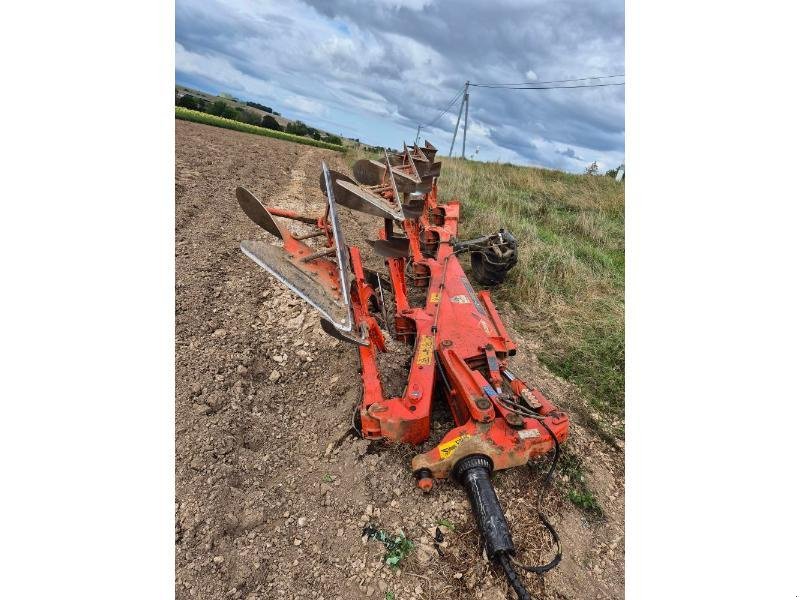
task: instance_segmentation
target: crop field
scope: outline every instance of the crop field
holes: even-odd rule
[[[177,119],[195,122],[258,135],[279,139],[326,149],[341,151],[346,149],[342,146],[328,143],[279,131],[272,130],[227,118],[221,117],[198,111],[176,106],[175,115]]]

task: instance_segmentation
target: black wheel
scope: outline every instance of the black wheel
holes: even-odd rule
[[[471,253],[471,262],[473,277],[482,285],[492,286],[500,284],[504,282],[507,272],[507,265],[496,265],[487,260],[483,253],[477,252]]]

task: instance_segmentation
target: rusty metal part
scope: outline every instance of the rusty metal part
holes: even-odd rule
[[[433,163],[434,158],[438,150],[427,140],[424,141],[424,146],[419,148],[419,149],[425,156],[429,162]]]
[[[316,232],[311,232],[303,235],[295,236],[294,235],[295,239],[299,240],[303,240],[312,238],[319,237],[326,235],[327,234],[323,231],[314,231]]]
[[[362,337],[355,337],[355,336],[344,332],[336,328],[329,320],[322,318],[320,321],[321,328],[329,335],[344,342],[360,346],[369,346],[369,340],[367,336],[362,333]]]
[[[244,253],[312,306],[339,331],[350,334],[354,328],[350,290],[349,254],[339,222],[331,189],[331,179],[327,167],[323,162],[323,176],[327,191],[327,221],[320,233],[327,234],[329,229],[331,245],[321,250],[314,250],[292,235],[273,220],[271,215],[280,213],[288,218],[298,218],[318,224],[318,220],[288,211],[269,211],[251,194],[243,188],[237,188],[237,198],[248,216],[255,216],[269,226],[268,230],[283,241],[283,247],[271,245],[261,241],[243,241],[241,247]],[[334,263],[325,258],[331,255],[335,256]]]
[[[399,191],[404,192],[415,192],[420,191],[419,186],[422,186],[422,180],[408,148],[405,143],[403,153],[395,155],[392,168]]]
[[[401,199],[390,164],[388,153],[384,152],[385,156],[383,173],[377,183],[373,185],[365,185],[356,183],[351,180],[337,179],[333,188],[335,199],[337,203],[350,209],[385,218],[401,221],[405,218],[402,208]]]
[[[408,239],[402,238],[391,238],[387,240],[367,240],[367,242],[378,255],[385,257],[406,257],[410,255],[410,244]]]
[[[332,183],[335,185],[336,181],[342,180],[353,184],[357,183],[353,179],[346,175],[340,172],[330,169],[329,170],[330,178]],[[320,173],[319,182],[320,189],[323,193],[327,195],[327,189],[324,172]]]
[[[336,254],[336,248],[324,248],[305,256],[300,259],[303,262],[308,262],[324,256],[330,256]]]
[[[353,164],[352,168],[354,179],[360,184],[369,186],[373,186],[381,184],[385,174],[386,168],[385,164],[375,160],[369,159],[362,159]]]
[[[380,185],[367,187],[339,180],[336,184],[336,202],[341,205],[353,210],[380,217],[400,220],[404,219],[400,203],[394,200],[395,195],[389,185]]]
[[[248,190],[242,187],[236,187],[236,196],[239,204],[243,211],[253,222],[266,231],[277,237],[281,237],[280,229],[272,216],[259,200]]]
[[[332,263],[319,259],[310,263],[301,262],[304,254],[299,253],[294,255],[287,253],[283,248],[260,241],[242,241],[241,248],[246,255],[280,281],[317,310],[328,320],[339,324],[339,328],[350,329],[349,309],[338,286],[330,273],[334,270]]]
[[[297,213],[293,211],[271,207],[267,209],[273,217],[281,217],[297,221],[311,225],[317,225],[319,220],[318,218]]]
[[[416,206],[412,204],[402,204],[404,216],[408,219],[418,219],[422,215],[423,211],[423,207]]]

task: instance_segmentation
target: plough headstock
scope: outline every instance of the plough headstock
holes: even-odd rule
[[[383,160],[362,160],[355,163],[352,178],[323,166],[319,184],[325,196],[325,210],[321,217],[310,217],[275,208],[266,208],[248,190],[237,188],[237,198],[246,216],[282,243],[278,246],[262,241],[241,242],[244,253],[321,313],[324,332],[357,346],[361,365],[362,396],[358,422],[362,437],[419,444],[429,438],[431,407],[435,395],[448,403],[456,426],[431,450],[413,457],[412,468],[421,489],[430,490],[434,480],[454,476],[468,491],[489,553],[514,580],[510,562],[514,549],[503,514],[488,478],[490,471],[518,466],[555,448],[567,437],[569,420],[538,390],[509,371],[508,359],[516,353],[516,343],[511,339],[487,291],[476,292],[465,274],[457,255],[470,253],[473,273],[481,283],[491,285],[501,282],[516,262],[517,240],[507,231],[459,242],[458,238],[459,202],[438,203],[436,181],[442,164],[434,161],[437,149],[426,141],[423,147],[403,145],[403,152],[391,154],[384,150]],[[390,290],[383,285],[380,273],[365,274],[359,249],[346,244],[337,214],[337,205],[378,217],[384,221],[370,247],[385,260]],[[378,352],[386,352],[384,331],[415,348],[403,396],[385,397],[376,358]],[[313,226],[308,234],[294,235],[277,223],[276,217],[292,219]],[[424,302],[412,302],[407,286],[425,288]],[[313,247],[312,240],[323,242]]]

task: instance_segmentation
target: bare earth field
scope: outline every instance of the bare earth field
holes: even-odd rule
[[[240,211],[233,192],[238,184],[247,187],[266,203],[316,214],[324,207],[318,184],[321,159],[337,170],[350,173],[345,157],[332,151],[176,120],[176,476],[175,537],[176,593],[177,599],[356,599],[500,599],[513,597],[502,574],[484,560],[466,497],[456,483],[440,481],[427,496],[416,489],[409,465],[416,448],[368,442],[355,437],[350,420],[360,396],[355,349],[324,334],[315,313],[242,254],[238,242],[267,236]],[[565,451],[582,458],[586,480],[603,510],[603,517],[591,517],[568,500],[560,471],[544,505],[562,539],[565,554],[560,566],[543,577],[526,575],[526,585],[534,597],[568,599],[624,598],[624,455],[601,440],[575,417]],[[543,563],[550,559],[549,538],[535,515],[535,499],[548,458],[529,468],[495,473],[494,480],[523,563]],[[568,412],[583,401],[573,386],[549,373],[536,359],[536,340],[515,336],[521,347],[512,368]],[[416,546],[396,570],[382,564],[384,548],[379,542],[361,540],[367,521],[389,532],[403,532]],[[339,211],[349,243],[358,243],[381,224],[344,210]],[[432,534],[443,518],[455,527],[440,526],[446,540],[435,550]],[[433,444],[450,426],[443,411],[433,433]],[[501,305],[500,310],[514,334],[515,315]]]

